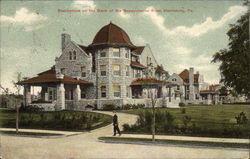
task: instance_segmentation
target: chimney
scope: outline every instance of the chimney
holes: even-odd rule
[[[64,50],[67,45],[71,40],[71,36],[69,34],[63,33],[62,36],[62,52]]]
[[[189,83],[192,84],[194,83],[194,68],[190,67],[189,72]]]

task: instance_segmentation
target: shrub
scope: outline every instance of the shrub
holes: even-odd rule
[[[248,119],[247,118],[244,112],[242,112],[237,116],[235,118],[237,122],[237,124],[242,125],[243,124],[247,124]]]
[[[43,109],[45,108],[41,108],[37,106],[30,105],[28,106],[21,106],[19,110],[21,112],[37,112],[45,110]]]
[[[103,110],[114,110],[115,109],[115,105],[113,104],[104,104],[103,106]]]
[[[182,114],[185,114],[186,113],[186,109],[184,108],[182,108],[181,111]]]
[[[181,107],[185,107],[186,106],[185,103],[181,103],[183,102],[179,103],[180,108]]]

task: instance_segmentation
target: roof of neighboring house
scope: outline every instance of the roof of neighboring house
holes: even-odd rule
[[[214,84],[216,85],[209,85],[209,89],[207,90],[200,90],[200,93],[206,94],[204,93],[218,94],[219,92],[220,91],[216,89],[221,85],[217,84]]]
[[[34,84],[49,83],[57,83],[61,82],[63,83],[80,84],[91,84],[93,83],[84,80],[78,79],[73,78],[69,76],[65,76],[65,74],[62,79],[56,77],[56,72],[54,67],[51,68],[51,69],[38,74],[38,76],[21,81],[18,83],[19,85],[30,84]]]
[[[136,46],[136,48],[131,52],[134,53],[137,55],[141,55],[142,51],[144,50],[145,46]]]
[[[179,75],[183,80],[185,83],[189,83],[189,71],[186,69],[184,69]],[[198,83],[199,78],[199,74],[194,74],[194,83]]]
[[[158,80],[154,78],[139,78],[137,79],[133,81],[132,81],[131,85],[160,85],[168,84],[172,83],[168,81]]]
[[[143,69],[147,67],[145,66],[139,62],[137,61],[131,61],[131,67],[135,67]]]
[[[164,68],[163,67],[158,65],[156,68],[156,72],[163,73],[167,73],[169,71],[164,70]]]
[[[210,90],[200,90],[200,93],[203,94],[218,94],[219,92],[220,91]]]
[[[116,25],[110,22],[111,23],[103,27],[99,30],[95,36],[91,45],[109,44],[115,44],[128,46],[133,47],[135,47],[131,41],[128,35],[123,29]]]

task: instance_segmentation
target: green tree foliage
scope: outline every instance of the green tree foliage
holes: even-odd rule
[[[249,62],[250,58],[249,37],[249,9],[248,11],[245,15],[241,16],[239,20],[234,24],[231,24],[230,27],[229,31],[227,33],[229,40],[228,48],[226,49],[221,50],[218,52],[214,54],[212,62],[214,63],[217,62],[221,62],[220,66],[219,68],[223,76],[222,81],[225,85],[226,86],[233,88],[238,94],[244,94],[250,97],[250,87],[249,83],[250,79],[249,72],[250,67]]]

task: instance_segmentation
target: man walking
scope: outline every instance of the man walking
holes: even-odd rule
[[[121,134],[120,130],[118,126],[118,116],[116,115],[116,111],[113,111],[114,114],[113,119],[114,133],[115,134],[112,136],[116,136],[116,130],[119,134],[120,137],[121,135]]]

